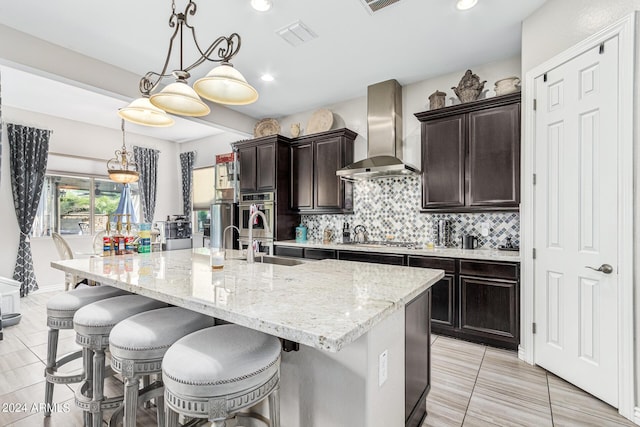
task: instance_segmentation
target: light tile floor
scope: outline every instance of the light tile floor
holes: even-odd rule
[[[432,350],[432,388],[427,401],[428,417],[422,427],[475,426],[634,426],[630,422],[618,415],[615,409],[538,367],[531,366],[517,359],[516,353],[434,335]],[[49,292],[36,292],[21,300],[22,321],[18,324],[4,329],[4,340],[0,342],[0,426],[30,427],[35,426],[65,427],[82,425],[82,415],[73,402],[73,386],[55,386],[54,401],[59,406],[50,418],[45,418],[39,404],[44,399],[44,361],[46,357],[46,302],[53,294]],[[59,352],[68,352],[77,348],[73,331],[60,331]],[[138,414],[138,426],[154,426],[156,418],[154,409],[141,409]],[[109,378],[106,384],[106,394],[110,396],[121,394],[121,384],[117,378]],[[80,368],[78,363],[70,369]]]

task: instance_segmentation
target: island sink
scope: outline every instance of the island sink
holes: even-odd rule
[[[283,257],[267,255],[262,255],[256,254],[254,261],[256,263],[271,264],[285,266],[295,266],[306,263],[308,261],[303,261],[298,259],[292,258]],[[244,261],[248,260],[245,258],[240,258],[240,260]]]

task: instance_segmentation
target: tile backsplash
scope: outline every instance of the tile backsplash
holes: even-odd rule
[[[396,241],[427,243],[434,241],[433,224],[442,219],[450,219],[452,228],[452,236],[451,240],[454,245],[459,245],[461,236],[467,234],[477,235],[481,247],[494,248],[504,244],[507,237],[511,237],[513,245],[519,246],[519,212],[481,213],[438,213],[432,214],[420,212],[421,198],[421,186],[420,177],[396,177],[357,182],[354,185],[354,213],[349,215],[302,215],[302,221],[308,228],[308,239],[313,240],[321,240],[323,230],[328,227],[334,230],[337,240],[341,237],[343,223],[348,221],[351,231],[357,225],[361,224],[366,228],[369,240],[385,240],[389,235]],[[481,235],[481,226],[484,222],[489,224],[489,235],[485,237]]]

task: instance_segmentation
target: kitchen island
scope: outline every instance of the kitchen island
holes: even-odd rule
[[[281,418],[283,427],[308,426],[416,426],[424,415],[426,394],[429,386],[429,287],[444,276],[440,270],[360,263],[334,260],[302,261],[292,266],[259,263],[250,264],[239,258],[241,252],[231,251],[222,271],[211,271],[208,248],[157,253],[69,260],[52,262],[53,267],[90,279],[270,334],[300,345],[297,351],[283,353],[281,369]]]

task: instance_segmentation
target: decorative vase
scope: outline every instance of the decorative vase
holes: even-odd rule
[[[516,92],[520,90],[518,86],[521,81],[518,77],[513,76],[511,77],[504,78],[495,82],[495,88],[496,96],[504,95]]]
[[[453,90],[462,103],[472,102],[476,100],[482,92],[486,81],[481,82],[477,75],[473,74],[471,70],[467,70],[466,72],[460,81],[457,87],[452,87]]]
[[[290,128],[291,136],[294,138],[298,137],[300,134],[300,124],[298,123],[293,123],[295,124],[291,124]]]
[[[428,97],[429,101],[429,109],[432,110],[444,107],[446,98],[446,94],[447,93],[436,90],[435,92]]]

